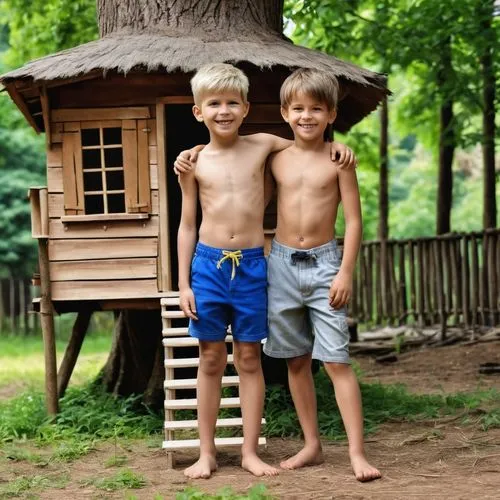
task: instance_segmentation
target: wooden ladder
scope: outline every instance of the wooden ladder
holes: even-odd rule
[[[179,296],[170,296],[161,299],[161,308],[163,343],[165,351],[165,381],[164,385],[165,393],[165,438],[163,446],[167,453],[167,465],[171,468],[175,466],[175,451],[186,449],[199,448],[199,439],[190,439],[176,438],[176,433],[189,431],[193,431],[198,428],[198,420],[175,420],[175,412],[179,410],[197,410],[197,399],[178,399],[175,392],[180,389],[196,389],[197,378],[181,379],[175,377],[175,368],[199,367],[199,356],[191,358],[174,358],[174,351],[177,347],[198,346],[198,340],[188,336],[188,327],[172,327],[172,320],[185,318],[184,314],[179,308]],[[216,447],[227,446],[241,446],[243,442],[243,436],[238,437],[215,437],[215,443]],[[242,417],[236,418],[218,418],[216,424],[216,428],[242,427]],[[221,397],[220,408],[240,408],[240,397]],[[239,387],[239,376],[222,376],[222,387]],[[227,364],[233,364],[233,355],[229,354],[227,360]],[[266,441],[264,437],[259,437],[259,445],[265,445]],[[230,344],[233,340],[231,335],[227,335],[225,341]],[[262,425],[266,421],[262,419]]]

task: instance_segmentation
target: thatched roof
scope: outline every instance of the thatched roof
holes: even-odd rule
[[[149,72],[158,70],[191,72],[196,70],[205,63],[214,62],[223,62],[236,63],[246,61],[262,68],[268,68],[279,65],[292,68],[301,67],[313,67],[331,71],[338,76],[364,86],[373,86],[381,90],[385,88],[385,79],[382,75],[369,71],[326,54],[295,45],[278,36],[269,36],[262,40],[261,32],[258,37],[223,41],[204,40],[200,37],[185,35],[178,37],[155,33],[131,34],[115,33],[103,38],[32,61],[22,67],[1,76],[0,81],[7,83],[13,80],[24,78],[32,78],[37,81],[73,78],[96,70],[109,71],[114,70],[125,74],[134,69],[144,69]]]
[[[126,27],[93,41],[30,62],[20,68],[0,76],[0,83],[7,85],[24,80],[35,84],[73,79],[92,73],[94,77],[105,76],[107,72],[126,74],[130,72],[194,72],[204,64],[213,62],[250,63],[261,69],[311,67],[333,72],[340,80],[342,101],[339,106],[335,129],[344,132],[376,108],[384,96],[388,94],[385,76],[317,51],[295,45],[278,33],[259,29],[249,33],[248,25],[235,36],[232,32],[228,39],[222,39],[228,35],[194,28],[187,31],[165,26],[139,31]]]

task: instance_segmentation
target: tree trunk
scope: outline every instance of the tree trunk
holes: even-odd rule
[[[483,179],[483,228],[489,228],[496,227],[497,212],[496,201],[495,145],[495,73],[492,54],[496,42],[495,37],[495,31],[492,27],[492,17],[494,2],[493,0],[485,1],[482,9],[481,30],[484,40],[484,51],[480,58],[483,81],[483,138],[482,143],[484,174]]]
[[[440,89],[443,100],[440,109],[439,164],[439,171],[437,201],[437,214],[436,233],[441,234],[450,232],[451,226],[451,215],[453,184],[452,171],[452,166],[455,144],[453,105],[453,101],[449,98],[445,87],[448,80],[453,78],[453,73],[451,61],[451,41],[448,37],[443,46],[442,51],[441,68],[438,75],[438,85]]]
[[[384,98],[381,105],[380,116],[380,140],[379,147],[380,161],[379,184],[379,218],[378,237],[381,241],[387,239],[389,234],[388,220],[389,212],[389,196],[388,191],[389,187],[388,172],[388,107],[387,98]]]
[[[194,31],[208,33],[211,40],[221,40],[244,37],[246,33],[260,32],[264,34],[269,33],[281,35],[282,31],[283,0],[171,0],[97,0],[98,19],[101,37],[117,31],[138,33],[150,29],[157,31],[163,29],[168,34],[182,33],[186,35]]]
[[[161,314],[159,310],[144,311],[134,310],[122,310],[117,316],[117,320],[115,324],[114,339],[110,354],[101,374],[102,381],[107,391],[117,395],[144,394],[144,402],[152,407],[161,408],[164,399],[163,386],[164,379]]]

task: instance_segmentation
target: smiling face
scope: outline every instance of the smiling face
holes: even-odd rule
[[[211,134],[220,137],[227,138],[237,134],[243,120],[248,113],[249,107],[249,103],[244,100],[240,92],[227,90],[222,92],[211,91],[202,95],[200,101],[193,106],[193,113],[197,120],[205,123]]]
[[[281,108],[281,112],[284,119],[289,124],[293,131],[295,137],[305,141],[314,141],[322,138],[326,127],[334,122],[337,112],[333,109],[329,109],[327,104],[319,101],[313,97],[303,92],[298,92],[292,98],[289,104]]]

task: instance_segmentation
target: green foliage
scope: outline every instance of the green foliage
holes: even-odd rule
[[[110,491],[114,491],[124,489],[139,489],[146,486],[147,482],[143,475],[134,473],[134,472],[128,469],[117,471],[113,476],[102,478],[94,478],[82,481],[82,486],[87,486],[92,485],[99,489]]]
[[[381,423],[389,421],[408,421],[425,420],[455,413],[460,410],[464,411],[465,418],[474,410],[479,408],[483,404],[500,404],[500,393],[494,390],[469,394],[459,394],[447,396],[437,395],[416,395],[411,393],[402,385],[365,384],[361,382],[361,388],[365,420],[365,429],[367,433],[374,432]],[[270,437],[301,436],[301,431],[290,394],[280,387],[268,388],[265,413],[266,421],[265,434]],[[315,376],[317,398],[319,430],[322,436],[332,439],[345,439],[345,434],[341,418],[336,404],[332,383],[323,368]],[[499,417],[495,413],[485,412],[491,417],[483,421],[492,427]]]
[[[18,439],[34,439],[41,444],[52,444],[65,442],[53,458],[59,460],[71,460],[90,451],[95,442],[117,437],[130,438],[140,438],[161,432],[163,415],[152,413],[140,403],[140,396],[133,396],[125,398],[115,397],[105,392],[101,386],[90,385],[82,388],[70,388],[61,400],[61,411],[54,423],[46,415],[43,394],[33,391],[27,392],[6,402],[0,402],[0,443]]]
[[[197,488],[189,487],[176,494],[176,500],[254,500],[272,500],[276,498],[269,493],[265,485],[261,484],[257,484],[249,489],[246,494],[237,494],[229,487],[225,487],[221,489],[214,494],[207,494]]]
[[[96,0],[4,0],[0,5],[0,24],[9,26],[9,40],[10,48],[7,53],[6,60],[7,64],[12,67],[17,67],[33,59],[96,39],[98,35],[96,13]]]

